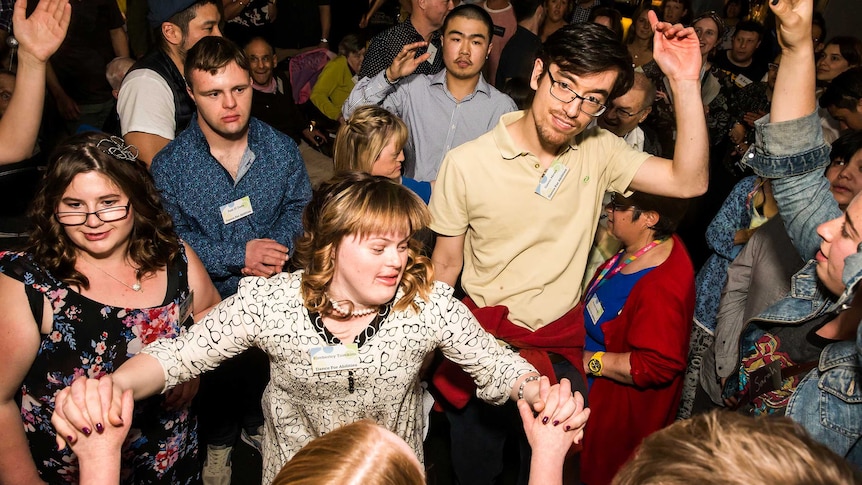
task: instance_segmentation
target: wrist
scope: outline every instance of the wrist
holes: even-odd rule
[[[539,388],[539,381],[541,377],[537,374],[532,374],[523,379],[518,389],[518,400],[524,399],[526,401],[532,406],[538,394]]]
[[[384,70],[384,80],[390,85],[396,85],[400,78],[396,77],[391,74],[390,73],[390,68],[388,68]]]

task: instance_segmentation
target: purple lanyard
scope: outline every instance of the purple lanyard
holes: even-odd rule
[[[636,259],[657,246],[667,240],[667,238],[663,239],[657,239],[653,241],[639,250],[633,255],[625,259],[619,266],[615,267],[614,266],[625,251],[625,249],[621,249],[613,258],[606,263],[604,267],[588,289],[585,300],[589,300],[589,297],[605,282],[618,273]]]

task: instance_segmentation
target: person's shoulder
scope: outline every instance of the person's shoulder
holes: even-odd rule
[[[291,298],[298,297],[301,283],[302,271],[297,271],[292,273],[286,272],[278,273],[268,278],[252,276],[241,278],[239,281],[237,295],[243,298],[252,298],[256,301],[274,302],[273,297],[277,296],[278,300],[283,301],[284,298]]]
[[[298,149],[296,143],[292,138],[276,129],[270,125],[256,118],[250,117],[249,128],[250,138],[254,140],[254,144],[270,152],[281,153],[289,152],[291,148]]]

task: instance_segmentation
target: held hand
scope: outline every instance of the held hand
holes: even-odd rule
[[[16,0],[13,14],[14,34],[19,43],[19,56],[23,59],[33,59],[44,63],[57,51],[65,37],[70,22],[71,10],[68,0],[40,0],[36,8],[30,16],[26,17],[27,0]]]
[[[179,410],[188,406],[199,390],[200,378],[196,378],[181,384],[180,384],[165,393],[166,399],[162,406],[165,410],[172,411]]]
[[[278,272],[282,271],[284,264],[288,259],[288,248],[274,240],[270,239],[256,239],[249,241],[246,245],[245,270],[244,274],[269,277]]]
[[[544,390],[543,409],[539,412],[534,405],[532,410],[538,413],[533,419],[534,423],[530,424],[531,428],[540,422],[544,426],[558,428],[568,435],[568,443],[579,443],[583,435],[583,431],[589,416],[589,409],[584,409],[584,399],[578,391],[572,396],[570,382],[564,378],[558,384]],[[525,429],[529,439],[531,431],[527,429],[528,422],[522,409],[521,414],[525,424]],[[544,433],[540,430],[535,430],[535,433]],[[519,400],[519,409],[523,406]],[[529,414],[532,419],[532,413]]]
[[[430,53],[426,53],[415,58],[415,51],[420,48],[428,45],[427,42],[421,41],[414,43],[405,45],[396,56],[392,63],[387,69],[385,75],[389,81],[394,82],[401,78],[411,74],[424,62],[430,58]]]
[[[123,398],[121,390],[114,384],[109,374],[99,379],[78,378],[70,386],[63,389],[55,395],[55,408],[51,420],[57,432],[58,450],[65,448],[66,443],[73,444],[81,437],[90,436],[94,431],[101,434],[107,426],[123,427],[128,420],[124,418]]]
[[[813,0],[770,0],[770,7],[776,17],[776,29],[779,43],[783,49],[792,51],[805,49],[813,51],[813,41],[811,37],[811,33],[813,10]]]
[[[752,128],[754,127],[755,121],[761,118],[767,114],[766,112],[762,111],[755,112],[746,112],[743,116],[743,120],[745,124]]]
[[[89,436],[83,437],[70,444],[80,463],[88,463],[95,466],[101,461],[112,459],[119,460],[120,451],[132,423],[134,403],[131,389],[126,391],[121,395],[123,425],[117,426],[108,425],[104,427],[103,431],[93,433]],[[110,400],[111,389],[106,387],[107,396]],[[103,415],[102,419],[107,423],[107,415]],[[99,387],[100,396],[104,388]]]
[[[686,28],[679,24],[672,25],[665,22],[659,22],[655,12],[649,11],[648,16],[654,32],[654,42],[653,53],[655,61],[670,80],[699,80],[702,60],[700,52],[699,41],[694,29],[690,27]]]

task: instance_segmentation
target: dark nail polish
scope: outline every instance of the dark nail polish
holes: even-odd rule
[[[567,425],[565,427],[565,431],[569,431],[571,430],[571,426]]]
[[[97,423],[95,426],[97,432],[101,434],[104,430],[102,423]]]
[[[82,431],[85,436],[87,436],[91,435],[91,431],[90,428],[86,427],[84,427],[83,426]]]
[[[66,441],[70,444],[72,444],[74,441],[74,437],[70,435],[66,437]]]
[[[542,424],[548,424],[546,423],[550,420],[549,419],[548,417],[544,417],[542,420]]]
[[[559,425],[561,423],[557,420],[556,419],[553,423],[553,427],[554,425],[555,427]]]

